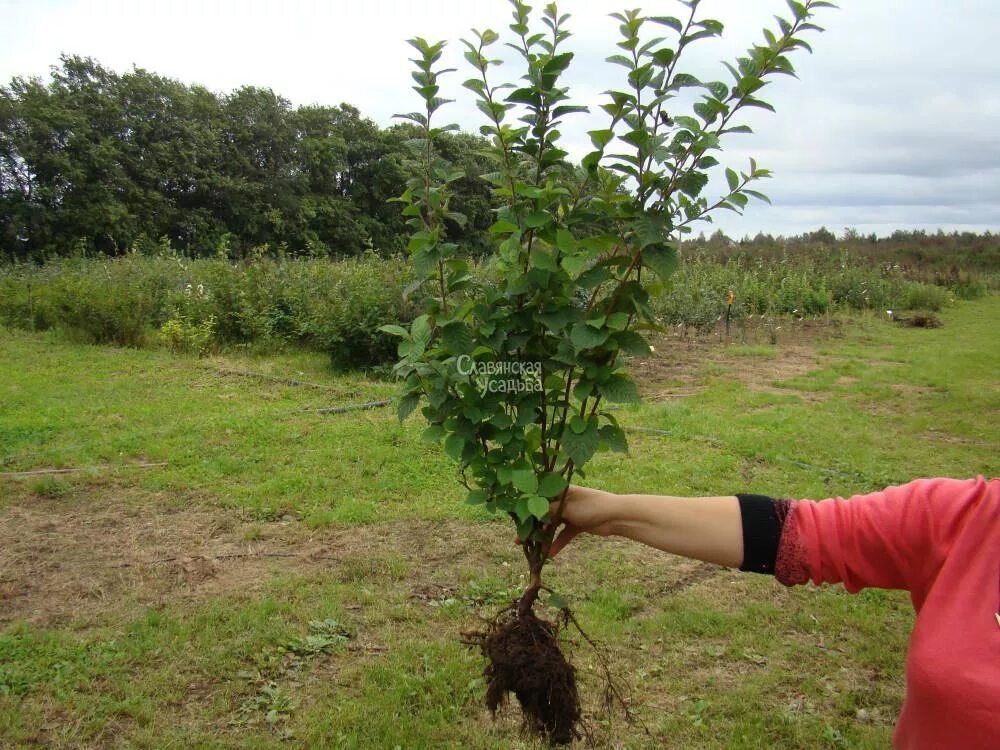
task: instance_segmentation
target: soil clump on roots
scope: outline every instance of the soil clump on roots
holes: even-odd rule
[[[578,737],[582,713],[577,687],[575,669],[564,656],[558,642],[559,629],[568,622],[568,614],[562,621],[552,622],[539,618],[532,609],[538,594],[537,589],[529,589],[520,600],[504,610],[481,631],[466,634],[468,644],[478,646],[488,662],[484,670],[486,685],[486,705],[494,715],[507,701],[512,692],[522,708],[526,728],[554,745],[566,745]]]

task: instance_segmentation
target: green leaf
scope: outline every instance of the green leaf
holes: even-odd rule
[[[537,493],[542,496],[548,498],[553,498],[559,495],[568,485],[567,480],[559,474],[553,473],[546,473],[541,479],[538,484]]]
[[[530,266],[549,271],[557,271],[559,266],[553,254],[547,250],[539,248],[535,248],[531,250],[530,259]]]
[[[500,483],[504,485],[509,485],[511,481],[511,474],[512,470],[509,465],[502,465],[497,468],[497,477]]]
[[[525,87],[514,91],[506,97],[506,101],[513,103],[519,103],[526,104],[532,107],[540,108],[542,104],[542,98],[540,92],[531,87]]]
[[[607,324],[609,328],[615,331],[623,331],[628,324],[629,318],[628,313],[621,312],[617,312],[607,317]]]
[[[578,276],[588,264],[588,260],[586,256],[582,255],[565,255],[560,259],[560,263],[572,279]]]
[[[808,15],[808,11],[804,5],[796,0],[785,0],[797,20],[804,20]]]
[[[565,597],[555,592],[550,591],[546,603],[550,606],[558,609],[567,610],[569,609],[569,604]]]
[[[725,173],[730,192],[736,190],[739,184],[740,180],[739,176],[734,170],[730,168],[726,168]]]
[[[500,234],[517,232],[519,229],[518,225],[509,221],[499,220],[489,227],[489,232],[492,234]]]
[[[560,118],[568,114],[579,113],[589,113],[589,107],[581,105],[563,105],[555,108],[553,111],[551,116],[553,120]]]
[[[570,339],[577,351],[581,351],[594,348],[600,346],[607,341],[609,334],[608,330],[598,330],[584,323],[578,323],[573,326],[570,335]]]
[[[643,264],[650,268],[662,279],[667,279],[678,268],[678,261],[676,249],[663,243],[650,245],[641,251]]]
[[[444,346],[451,354],[466,354],[472,349],[473,339],[472,332],[466,324],[459,321],[452,321],[441,327],[441,339]]]
[[[590,269],[584,272],[578,277],[577,282],[578,286],[585,289],[591,289],[613,278],[611,273],[604,267],[599,266]]]
[[[678,89],[686,87],[698,87],[702,86],[701,80],[692,75],[678,72],[670,83],[670,89]]]
[[[604,383],[598,385],[599,389],[607,400],[613,403],[639,403],[640,400],[636,385],[631,379],[624,375],[616,375]]]
[[[469,491],[465,502],[470,505],[479,505],[485,503],[489,498],[489,494],[486,490],[477,488]]]
[[[675,51],[670,48],[664,47],[653,52],[652,58],[658,65],[666,67],[671,63],[675,56]]]
[[[537,318],[549,329],[554,332],[560,332],[566,325],[572,319],[573,315],[569,309],[565,308],[558,308],[552,311],[548,311],[537,314]]]
[[[545,197],[545,192],[543,189],[533,185],[518,182],[515,187],[515,191],[517,195],[533,199],[540,199]]]
[[[406,339],[410,338],[409,332],[401,326],[397,325],[383,325],[376,330],[391,335],[397,336]]]
[[[518,525],[518,537],[524,540],[534,527],[533,517],[528,506],[528,498],[522,496],[515,501],[513,510],[520,522]],[[531,524],[527,524],[529,531],[526,533],[522,532],[522,524],[530,520]]]
[[[549,509],[549,500],[538,495],[531,495],[527,501],[527,507],[530,513],[537,519],[542,520],[547,516]]]
[[[399,421],[402,422],[412,413],[419,403],[420,397],[420,393],[408,393],[399,400],[397,407],[397,413]]]
[[[552,218],[548,212],[542,211],[530,213],[525,220],[525,226],[529,228],[536,228],[541,227],[551,222]]]
[[[670,225],[667,219],[659,214],[645,213],[636,219],[633,225],[633,230],[638,241],[640,249],[644,248],[650,245],[664,243],[669,235]]]
[[[536,529],[537,520],[526,511],[522,519],[519,512],[519,521],[516,524],[517,536],[521,539],[529,539]],[[527,511],[526,502],[523,509]]]
[[[775,112],[775,108],[770,104],[757,98],[748,97],[743,100],[743,106],[754,107],[765,109],[771,112]]]
[[[652,16],[646,19],[655,23],[667,26],[674,30],[678,33],[682,32],[684,27],[680,19],[670,16]]]
[[[460,461],[466,445],[466,440],[458,434],[452,433],[447,438],[444,445],[446,453],[456,461]]]
[[[574,53],[570,52],[566,52],[552,57],[543,65],[542,72],[543,75],[558,75],[566,69],[573,59]]]
[[[511,472],[511,482],[514,487],[526,495],[534,495],[538,490],[538,482],[536,474],[532,468],[525,468],[523,469],[516,469]]]
[[[439,425],[432,425],[423,431],[422,438],[425,442],[434,443],[439,442],[444,435],[444,429]]]
[[[392,118],[409,120],[418,124],[418,125],[425,126],[427,122],[426,117],[423,113],[417,112],[413,112],[409,113],[399,113],[392,115]]]
[[[726,83],[719,81],[712,81],[705,84],[706,88],[711,92],[712,96],[719,100],[724,100],[728,98],[730,92],[730,88]]]
[[[413,353],[417,355],[422,354],[430,341],[432,333],[431,324],[427,315],[421,315],[412,322],[410,331],[411,337],[415,348]]]
[[[559,228],[556,233],[556,247],[563,253],[571,253],[575,251],[577,247],[577,241],[569,230],[563,228]]]
[[[605,60],[610,63],[620,65],[630,70],[634,67],[634,62],[631,58],[620,54],[616,54],[608,57]]]
[[[622,331],[612,335],[618,345],[620,350],[626,354],[634,356],[648,356],[651,351],[651,347],[644,337],[635,331]]]
[[[771,204],[770,198],[766,195],[758,191],[749,189],[750,188],[744,188],[743,191],[744,193],[764,202]]]
[[[592,419],[589,423],[586,430],[578,434],[571,431],[564,432],[563,437],[562,448],[578,467],[582,467],[596,452],[599,446],[599,435],[596,420]]]
[[[616,425],[607,424],[601,427],[599,433],[600,437],[612,452],[628,453],[628,449],[626,436],[623,430]]]
[[[601,150],[614,138],[615,134],[612,129],[600,129],[588,131],[591,141],[596,149]]]

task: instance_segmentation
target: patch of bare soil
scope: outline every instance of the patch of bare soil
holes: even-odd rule
[[[429,550],[428,559],[444,557],[445,538],[485,536],[487,529],[474,525],[462,526],[460,535],[454,524],[437,524],[435,535],[425,524],[389,524],[378,527],[307,529],[298,523],[270,523],[264,539],[246,541],[247,532],[258,525],[240,520],[238,512],[202,507],[165,509],[154,495],[141,505],[123,497],[76,496],[70,499],[37,499],[28,504],[15,504],[0,513],[0,623],[18,618],[49,624],[90,615],[112,606],[156,606],[168,599],[202,599],[227,592],[260,590],[272,576],[340,566],[358,570],[357,560],[377,552],[438,541],[442,554]]]
[[[809,401],[823,400],[827,394],[782,387],[781,382],[790,379],[803,376],[816,369],[823,363],[812,347],[800,345],[790,345],[777,348],[775,358],[730,358],[726,361],[732,365],[731,376],[752,390],[780,395],[795,395]]]
[[[931,428],[920,435],[921,438],[928,441],[957,445],[964,445],[982,447],[988,447],[988,443],[985,441],[938,430]]]
[[[892,383],[890,386],[892,390],[906,397],[913,396],[917,397],[931,395],[938,393],[942,393],[943,389],[930,386],[922,386],[906,383]]]
[[[732,334],[728,338],[718,332],[689,337],[678,331],[654,339],[654,352],[651,356],[631,359],[630,367],[644,401],[648,403],[659,403],[692,395],[701,391],[704,369],[714,367],[723,373],[722,377],[738,380],[752,390],[783,395],[793,395],[812,401],[826,399],[826,394],[782,387],[780,382],[807,374],[828,361],[816,353],[816,343],[840,334],[838,321],[791,321],[785,334],[777,340],[773,355],[743,356],[728,350],[729,345],[751,342],[756,344],[760,336]]]
[[[196,602],[231,593],[250,594],[263,590],[276,576],[317,574],[352,581],[378,578],[385,586],[396,582],[417,600],[431,601],[453,593],[469,568],[493,569],[498,560],[506,560],[514,571],[524,562],[518,547],[508,541],[505,525],[450,521],[397,521],[362,527],[329,526],[312,531],[297,521],[271,522],[260,532],[260,524],[241,519],[238,511],[199,506],[167,509],[158,495],[128,496],[125,490],[104,488],[100,492],[16,502],[0,512],[0,624],[21,618],[44,626],[97,620],[112,612],[124,615],[173,602]],[[582,552],[600,540],[581,540],[573,545],[583,554],[617,553],[643,572],[652,592],[669,593],[701,578],[698,565],[632,545]],[[404,561],[393,569],[392,561]]]

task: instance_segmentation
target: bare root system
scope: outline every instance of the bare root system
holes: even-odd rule
[[[540,619],[532,609],[538,594],[538,589],[529,589],[520,600],[504,610],[486,625],[484,630],[466,634],[466,642],[480,648],[487,661],[484,673],[486,681],[486,705],[494,715],[506,704],[509,694],[513,693],[522,708],[526,729],[544,738],[552,745],[567,745],[580,735],[579,727],[582,715],[574,668],[564,656],[558,642],[558,633],[562,623]]]

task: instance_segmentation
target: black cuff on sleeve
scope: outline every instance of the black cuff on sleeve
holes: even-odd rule
[[[744,551],[744,558],[739,570],[774,575],[775,566],[785,513],[778,512],[778,501],[768,496],[748,494],[736,494],[741,510]]]

